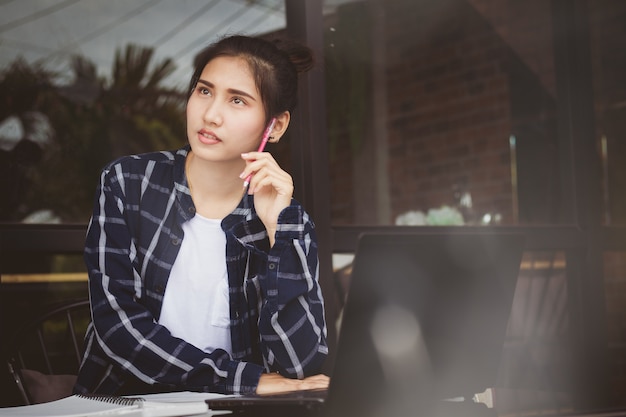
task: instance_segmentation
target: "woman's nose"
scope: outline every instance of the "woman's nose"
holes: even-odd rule
[[[222,121],[222,112],[219,104],[213,101],[207,105],[204,111],[203,118],[206,123],[211,124],[219,125]]]

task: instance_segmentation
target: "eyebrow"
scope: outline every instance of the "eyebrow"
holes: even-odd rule
[[[247,97],[251,99],[252,100],[256,101],[256,98],[250,94],[242,90],[235,89],[231,88],[230,88],[226,90],[229,94],[239,95]],[[214,84],[208,81],[199,78],[198,82],[206,86],[211,88],[215,88]]]

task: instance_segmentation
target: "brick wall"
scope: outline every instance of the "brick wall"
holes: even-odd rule
[[[397,214],[410,209],[426,209],[454,203],[453,194],[455,187],[465,187],[471,192],[475,209],[481,212],[495,209],[507,218],[511,212],[511,188],[509,150],[510,112],[508,100],[508,81],[501,51],[505,46],[479,16],[466,4],[450,1],[427,2],[419,9],[410,1],[397,1],[387,15],[388,44],[389,146],[393,163],[389,165],[393,213]]]
[[[357,204],[354,188],[370,194],[364,201],[373,201],[386,191],[374,188],[376,170],[353,172],[350,168],[363,152],[374,152],[376,148],[370,144],[382,139],[372,134],[371,120],[379,115],[370,113],[356,124],[368,126],[357,149],[348,138],[351,127],[350,107],[337,104],[355,92],[349,75],[334,85],[344,86],[341,95],[334,86],[328,93],[333,97],[330,111],[343,111],[343,124],[334,123],[331,169],[333,190],[332,213],[334,223],[363,223],[358,220],[365,218],[377,223],[392,223],[396,215],[408,210],[425,210],[443,205],[454,205],[460,191],[471,192],[475,218],[482,213],[500,213],[504,223],[516,223],[519,217],[513,195],[520,195],[524,208],[520,214],[528,221],[549,221],[555,215],[554,186],[545,180],[551,173],[557,159],[553,124],[555,104],[552,94],[555,88],[550,45],[550,26],[527,19],[515,20],[519,16],[499,3],[486,0],[471,2],[456,0],[430,1],[393,0],[384,2],[384,16],[370,16],[366,5],[355,3],[346,15],[382,19],[384,30],[384,57],[366,56],[355,65],[346,58],[342,67],[333,67],[349,74],[351,66],[371,65],[377,59],[384,61],[386,101],[385,121],[389,159],[388,178],[391,216],[383,219],[360,212],[376,210],[372,205]],[[357,45],[372,42],[365,36],[355,36],[354,25],[345,27],[340,13],[330,35],[335,53],[352,50]],[[515,132],[523,159],[520,169],[537,174],[524,176],[518,190],[513,190],[510,138]],[[537,15],[550,20],[543,2],[532,2],[538,5]],[[540,123],[539,134],[527,126]],[[367,90],[360,93],[363,100],[371,100]],[[536,154],[537,147],[553,151]],[[528,32],[534,33],[531,39],[524,38]],[[365,190],[359,183],[370,184]],[[336,119],[342,116],[330,114]]]

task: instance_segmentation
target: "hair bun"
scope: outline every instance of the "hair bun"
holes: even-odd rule
[[[277,49],[284,53],[295,68],[298,73],[306,72],[313,68],[314,64],[313,53],[310,48],[302,44],[286,39],[275,39],[273,42]]]

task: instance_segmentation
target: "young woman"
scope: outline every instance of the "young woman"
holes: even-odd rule
[[[232,35],[206,48],[197,58],[187,105],[187,132],[189,145],[176,151],[129,156],[112,162],[103,170],[88,231],[85,252],[93,320],[87,331],[84,357],[74,390],[78,393],[129,394],[183,390],[227,393],[272,392],[328,386],[328,377],[319,373],[328,350],[322,296],[318,281],[317,243],[313,223],[300,204],[293,199],[293,181],[268,152],[256,152],[263,134],[272,120],[269,142],[278,142],[287,129],[297,96],[297,72],[307,70],[313,65],[309,49],[303,46]]]

